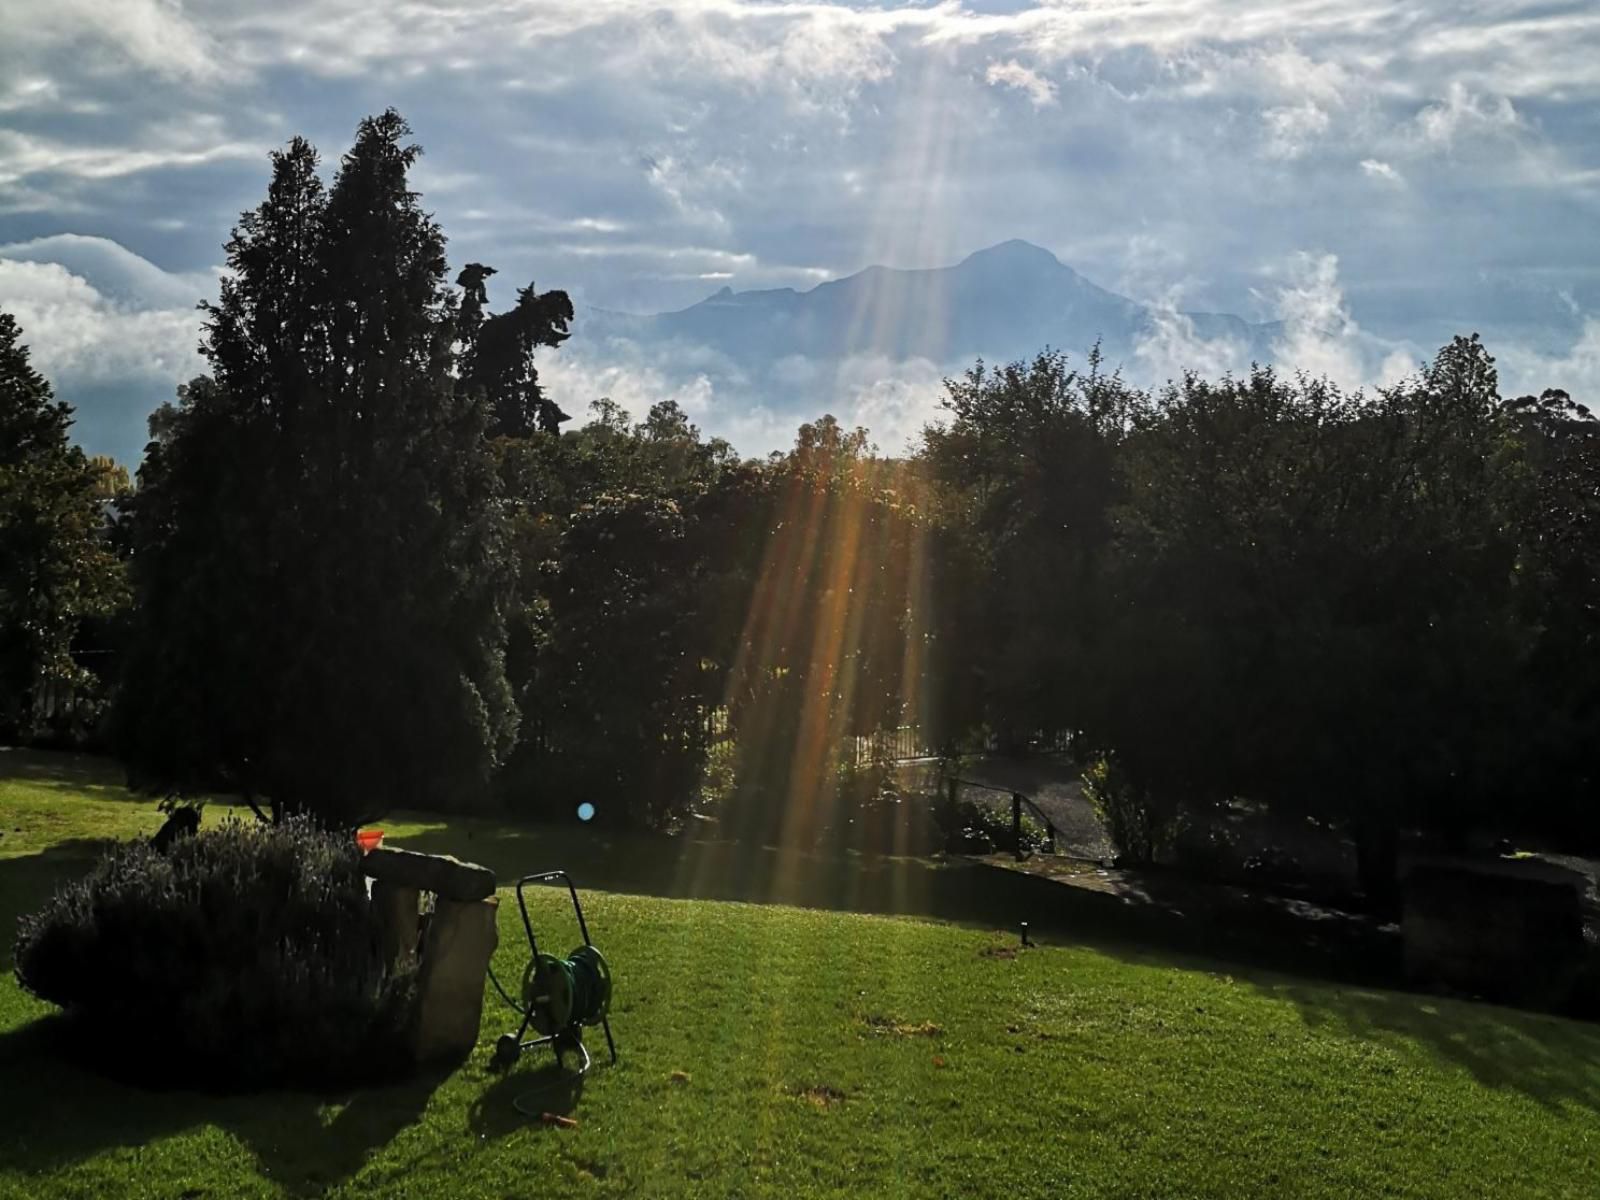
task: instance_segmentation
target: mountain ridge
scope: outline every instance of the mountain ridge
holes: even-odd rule
[[[651,344],[697,345],[733,362],[751,366],[792,355],[838,361],[860,354],[948,363],[980,357],[1001,361],[1026,356],[1049,344],[1080,355],[1097,344],[1108,358],[1128,357],[1174,315],[1103,288],[1042,247],[1018,238],[974,251],[952,265],[909,269],[874,265],[801,291],[791,287],[739,290],[727,285],[685,308],[650,314],[631,314],[597,307],[586,309],[574,337],[579,344],[623,340],[647,351]],[[1254,323],[1230,313],[1178,312],[1200,339],[1230,338],[1263,362],[1269,358],[1280,323]]]

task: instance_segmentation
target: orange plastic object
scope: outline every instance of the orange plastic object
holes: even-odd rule
[[[384,831],[380,829],[371,829],[367,830],[360,830],[355,834],[357,843],[363,853],[367,852],[378,847],[383,839]]]

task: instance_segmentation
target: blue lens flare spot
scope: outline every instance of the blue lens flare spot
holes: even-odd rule
[[[577,814],[579,819],[586,822],[592,820],[595,814],[595,808],[593,804],[589,802],[582,802],[577,808]]]

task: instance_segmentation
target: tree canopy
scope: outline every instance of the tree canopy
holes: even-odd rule
[[[30,735],[49,719],[57,697],[70,696],[93,682],[93,674],[73,655],[74,641],[85,620],[103,615],[118,604],[123,588],[121,569],[106,539],[106,466],[92,463],[69,439],[72,408],[54,398],[50,385],[33,367],[18,324],[11,315],[0,310],[0,736]]]

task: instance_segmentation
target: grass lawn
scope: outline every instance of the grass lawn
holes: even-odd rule
[[[478,1052],[456,1071],[396,1088],[325,1097],[286,1093],[220,1098],[129,1089],[62,1061],[51,1050],[47,1008],[22,994],[9,974],[11,923],[58,880],[84,868],[102,839],[150,833],[160,822],[152,804],[126,796],[114,771],[92,761],[0,752],[0,906],[6,974],[0,982],[0,1196],[180,1198],[330,1194],[424,1197],[867,1195],[1186,1197],[1593,1196],[1600,1192],[1600,1027],[1430,997],[1332,987],[1200,960],[1065,943],[1016,952],[1016,937],[974,925],[681,895],[808,897],[806,877],[822,874],[835,895],[898,896],[897,909],[957,914],[934,866],[762,859],[754,870],[727,848],[687,854],[681,845],[402,816],[384,825],[395,842],[454,850],[508,872],[571,864],[584,891],[591,929],[618,972],[614,1021],[622,1062],[593,1070],[565,1128],[527,1121],[511,1104],[540,1080],[538,1062],[498,1076],[486,1067],[494,1037],[511,1023],[490,995]],[[513,903],[503,900],[497,969],[511,977],[526,958]],[[541,893],[537,913],[558,940],[576,938],[557,895]]]

